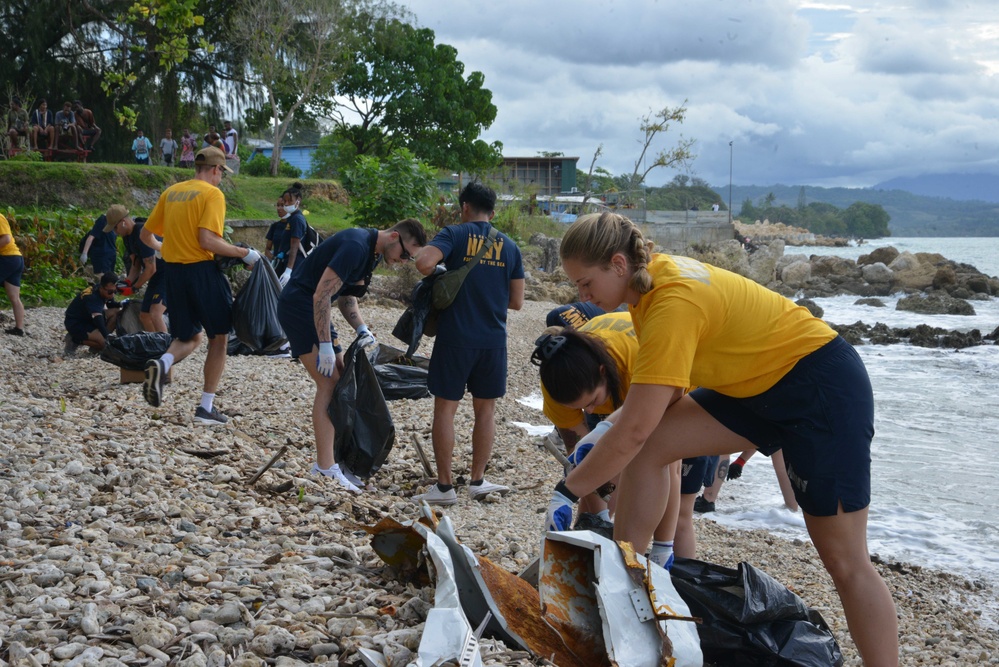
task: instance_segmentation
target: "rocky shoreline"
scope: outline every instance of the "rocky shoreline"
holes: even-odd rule
[[[391,665],[405,665],[413,657],[434,592],[428,582],[401,581],[373,552],[363,527],[387,516],[405,522],[418,516],[409,498],[428,482],[411,441],[416,437],[429,446],[432,399],[394,401],[390,405],[397,432],[396,446],[363,495],[353,496],[307,472],[314,458],[309,417],[313,388],[304,371],[288,359],[240,356],[229,358],[217,404],[233,418],[218,430],[193,425],[192,414],[200,389],[203,349],[177,367],[163,407],[154,410],[142,401],[140,385],[119,383],[119,369],[89,355],[62,357],[62,310],[52,308],[29,309],[26,338],[4,337],[0,352],[3,371],[0,436],[0,667],[65,667],[169,664],[190,667],[361,663],[358,646],[382,650]],[[544,509],[562,468],[512,421],[543,422],[543,417],[515,400],[537,391],[537,373],[527,358],[552,302],[528,301],[522,311],[510,314],[508,395],[498,402],[496,445],[488,476],[515,489],[506,499],[479,504],[459,490],[459,504],[447,509],[465,546],[516,573],[538,554]],[[874,556],[899,609],[902,665],[999,664],[996,618],[981,611],[999,608],[995,582],[974,581]],[[745,559],[783,582],[824,615],[841,645],[848,665],[859,665],[836,594],[810,542],[780,540],[763,531],[732,531],[698,518],[699,558],[730,567]],[[365,318],[383,342],[399,345],[388,335],[402,311],[383,297],[362,305]],[[456,475],[468,474],[472,409],[466,401],[457,415]],[[484,656],[488,665],[550,664],[495,641]],[[289,451],[251,487],[246,480],[286,443]]]

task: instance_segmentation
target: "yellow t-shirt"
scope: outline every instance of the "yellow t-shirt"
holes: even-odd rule
[[[614,312],[595,317],[581,326],[578,330],[601,339],[615,363],[620,379],[622,400],[626,396],[631,384],[631,370],[635,361],[639,348],[630,313],[624,312]],[[556,427],[566,429],[574,427],[586,420],[584,411],[570,408],[554,401],[542,384],[542,393],[544,401],[543,412]],[[613,412],[614,408],[612,399],[608,398],[604,405],[595,410],[594,414],[607,415]]]
[[[145,229],[163,238],[162,255],[165,262],[187,264],[215,259],[214,254],[200,246],[198,236],[200,228],[205,228],[223,237],[226,208],[225,195],[216,187],[202,180],[192,179],[171,186],[162,193],[154,209],[145,223]]]
[[[755,396],[772,387],[802,358],[836,337],[835,331],[804,308],[748,279],[728,271],[685,257],[656,254],[649,266],[655,287],[630,308],[640,347],[631,380],[632,384],[649,384],[685,387],[700,386],[737,398]]]
[[[8,220],[0,213],[0,236],[6,235],[10,235],[11,239],[9,243],[0,248],[0,256],[20,256],[21,252],[17,246],[12,233]]]

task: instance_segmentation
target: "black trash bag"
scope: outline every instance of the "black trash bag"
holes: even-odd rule
[[[279,320],[277,310],[281,289],[277,276],[268,262],[261,260],[255,263],[246,282],[234,298],[232,308],[233,327],[238,339],[255,352],[274,352],[281,348],[287,341]]]
[[[367,347],[369,360],[372,364],[385,400],[390,401],[400,399],[418,399],[431,396],[427,386],[429,363],[429,359],[418,355],[410,357],[406,356],[403,351],[388,345],[380,343],[376,346]]]
[[[251,348],[241,341],[239,339],[234,332],[230,332],[228,336],[227,345],[227,356],[250,355],[254,355],[256,354]]]
[[[107,339],[106,344],[100,355],[102,360],[127,370],[144,370],[145,364],[148,360],[158,358],[166,352],[171,341],[170,334],[163,332],[139,332],[116,337],[112,336]]]
[[[677,558],[670,572],[673,585],[689,607],[692,616],[701,617],[704,622],[697,627],[705,663],[735,667],[839,667],[844,661],[840,649],[828,626],[818,612],[807,607],[800,598],[767,574],[742,561],[736,570],[693,559]]]
[[[242,257],[234,257],[218,255],[215,255],[214,260],[219,269],[223,271],[226,271],[232,268],[245,265]],[[238,247],[245,248],[250,248],[250,246],[244,242],[239,242],[232,244]]]
[[[428,319],[432,319],[432,315],[437,316],[432,311],[432,287],[437,278],[444,273],[443,269],[435,272],[425,277],[416,284],[411,292],[410,303],[392,331],[392,335],[408,346],[405,356],[412,357],[416,351],[424,335],[432,336],[436,334],[436,327],[431,331],[425,331]]]
[[[120,336],[142,332],[143,328],[140,318],[141,306],[141,300],[136,300],[126,299],[121,302],[121,309],[118,315],[115,331]]]
[[[335,386],[328,413],[335,429],[334,448],[335,459],[341,468],[360,478],[367,478],[376,473],[386,459],[394,444],[395,432],[393,421],[371,362],[363,347],[358,344],[360,339],[356,339],[344,354],[345,364],[343,373]]]

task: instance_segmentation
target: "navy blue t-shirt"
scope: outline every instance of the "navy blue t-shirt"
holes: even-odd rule
[[[546,326],[570,326],[577,329],[591,319],[600,315],[605,314],[604,310],[588,302],[574,302],[556,308],[549,312],[546,318]]]
[[[266,239],[272,241],[272,253],[276,255],[280,250],[284,229],[286,223],[285,220],[279,220],[271,224],[265,236]]]
[[[279,245],[275,240],[275,246],[278,251],[274,254],[283,253],[286,258],[290,251],[292,238],[296,238],[300,240],[305,236],[307,228],[307,223],[303,214],[299,211],[294,211],[285,221],[281,233]]]
[[[115,257],[117,252],[117,236],[114,230],[106,233],[102,230],[107,223],[106,215],[101,214],[97,219],[89,234],[94,238],[88,253],[91,258],[96,258],[99,265],[100,261]]]
[[[307,258],[295,264],[289,284],[282,293],[282,297],[291,290],[290,299],[295,293],[308,295],[310,301],[326,269],[331,268],[345,285],[353,284],[363,279],[372,270],[375,258],[375,246],[378,230],[353,228],[340,231],[320,243]]]
[[[90,285],[83,290],[72,300],[65,313],[64,322],[68,328],[72,325],[86,325],[91,322],[94,314],[103,313],[105,307],[116,305],[114,301],[103,299],[97,287]]]
[[[147,258],[155,256],[155,250],[141,240],[141,232],[144,226],[144,222],[136,222],[132,232],[127,236],[123,237],[126,255],[136,255],[141,269],[144,262]],[[161,258],[156,258],[156,272],[159,273],[165,269],[165,261]],[[162,237],[157,237],[162,242]]]
[[[503,233],[498,233],[493,245],[468,273],[454,302],[439,315],[436,344],[468,349],[498,349],[506,347],[506,325],[511,280],[525,278],[521,252],[515,243]],[[457,269],[472,259],[485,241],[492,226],[488,222],[478,221],[446,226],[427,244],[441,250],[447,270]]]

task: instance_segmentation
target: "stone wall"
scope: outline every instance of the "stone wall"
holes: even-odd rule
[[[685,254],[688,249],[695,245],[702,246],[732,240],[735,235],[735,228],[729,221],[729,212],[693,211],[647,211],[646,223],[642,225],[643,233],[666,251],[675,254]]]
[[[262,252],[266,243],[266,233],[269,227],[276,219],[270,220],[227,220],[226,224],[233,229],[230,238],[232,243],[242,242]]]

